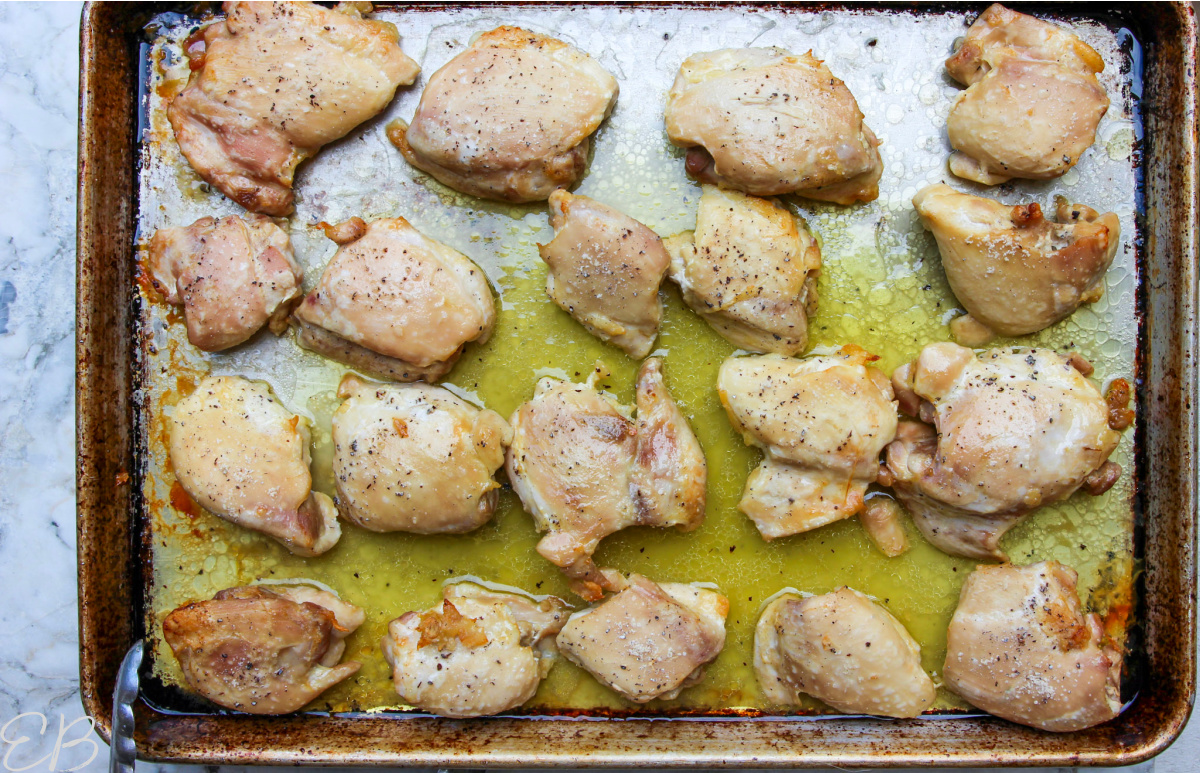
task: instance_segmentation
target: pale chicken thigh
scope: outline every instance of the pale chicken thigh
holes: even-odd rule
[[[798,56],[779,48],[723,49],[695,54],[684,61],[669,93],[665,116],[667,134],[672,143],[689,149],[686,162],[687,171],[702,181],[760,196],[794,193],[802,197],[845,204],[876,199],[882,170],[877,139],[866,125],[853,94],[811,52]]]
[[[763,610],[756,628],[754,654],[755,671],[764,699],[776,707],[800,704],[800,693],[808,694],[843,712],[905,718],[918,716],[932,705],[937,694],[934,684],[921,665],[920,647],[900,622],[885,609],[857,591],[844,587],[828,594],[803,597],[790,593],[779,596]]]
[[[339,385],[338,395],[345,400],[332,417],[333,471],[338,493],[337,504],[342,515],[362,527],[376,532],[463,533],[479,527],[491,519],[497,503],[499,485],[492,476],[502,466],[512,430],[496,412],[477,408],[442,388],[423,384],[387,385],[367,382],[348,374]]]
[[[687,421],[673,401],[663,382],[660,359],[650,358],[642,365],[637,384],[637,421],[628,418],[629,410],[589,384],[576,384],[545,378],[539,382],[533,399],[520,406],[511,419],[513,439],[505,461],[509,480],[540,531],[547,531],[536,550],[573,579],[572,589],[588,600],[599,600],[602,588],[614,588],[611,571],[598,569],[591,557],[603,537],[630,526],[676,527],[685,532],[696,528],[704,518],[707,469],[703,452]]]
[[[345,648],[344,639],[366,619],[362,610],[327,591],[300,586],[273,585],[269,587],[254,585],[219,591],[212,600],[188,604],[171,612],[163,622],[163,635],[181,667],[187,684],[207,700],[228,709],[255,714],[275,715],[295,712],[317,698],[322,692],[356,673],[361,665],[356,662],[339,663]]]
[[[404,701],[430,713],[451,717],[491,716],[528,702],[551,667],[555,656],[554,636],[565,623],[567,604],[552,596],[538,599],[518,593],[493,590],[465,581],[444,587],[442,601],[424,612],[411,611],[392,621],[381,645],[386,659],[393,670],[394,688]]]
[[[168,303],[183,306],[188,338],[192,344],[207,351],[220,351],[244,342],[266,324],[278,335],[286,331],[288,315],[301,297],[303,272],[294,259],[289,237],[277,224],[262,215],[203,218],[188,226],[156,230],[148,245],[147,266],[152,282]]]
[[[1121,468],[1107,460],[1121,438],[1109,425],[1110,404],[1079,370],[1092,371],[1081,359],[1042,349],[993,349],[978,356],[971,350],[948,342],[927,345],[915,362],[898,368],[892,379],[902,408],[922,420],[901,422],[895,441],[889,445],[881,482],[892,487],[928,541],[947,553],[983,560],[1006,560],[998,541],[1010,527],[1040,506],[1065,499],[1082,487],[1092,494],[1100,494],[1115,482]]]
[[[1087,728],[1114,718],[1121,710],[1120,689],[1121,651],[1105,639],[1100,619],[1094,614],[1083,614],[1076,590],[1077,572],[1057,562],[1051,561],[1027,566],[980,566],[967,578],[947,633],[947,655],[944,671],[946,686],[975,706],[1004,719],[1051,732],[1068,732]]]
[[[716,387],[731,422],[747,443],[764,449],[764,461],[749,477],[738,508],[753,520],[763,538],[769,540],[811,530],[862,511],[867,487],[877,479],[880,453],[895,436],[897,415],[893,392],[886,376],[869,364],[874,358],[857,346],[846,346],[835,355],[796,359],[775,355],[731,357],[722,364]]]
[[[1096,76],[1105,65],[1099,54],[1075,35],[1059,27],[996,4],[988,8],[969,29],[963,44],[945,64],[949,76],[969,87],[960,94],[952,106],[947,125],[951,148],[950,170],[959,177],[992,186],[1013,178],[1046,179],[1060,176],[1076,164],[1084,151],[1094,143],[1096,129],[1110,102]]]
[[[296,555],[313,556],[329,551],[341,536],[335,505],[327,495],[311,490],[309,421],[291,413],[273,398],[269,385],[230,376],[205,378],[193,392],[179,401],[168,421],[170,462],[179,484],[203,508],[231,522],[274,538]]]
[[[463,254],[418,232],[402,217],[364,223],[356,218],[328,229],[327,234],[341,245],[326,267],[318,283],[293,314],[299,325],[298,340],[303,346],[375,376],[396,381],[437,381],[453,367],[467,342],[486,342],[495,320],[495,304],[483,271]]]
[[[398,32],[391,23],[363,19],[354,2],[332,9],[308,2],[225,2],[225,18],[205,28],[202,39],[187,48],[193,73],[188,85],[168,106],[167,115],[182,153],[201,177],[247,209],[272,215],[285,215],[293,211],[293,177],[297,165],[385,109],[399,86],[413,83],[421,68],[401,51]]]
[[[646,226],[622,213],[587,197],[574,195],[561,189],[550,195],[551,224],[555,230],[555,238],[538,249],[549,268],[546,289],[551,299],[600,339],[611,342],[636,359],[645,358],[652,349],[663,316],[657,292],[671,261],[658,235]]]
[[[544,201],[558,187],[569,187],[581,178],[586,167],[590,138],[614,106],[618,91],[617,80],[589,55],[562,41],[515,27],[503,26],[478,36],[467,49],[431,75],[410,126],[399,120],[388,126],[388,136],[409,163],[455,190],[485,198],[514,202]]]
[[[1014,336],[1037,332],[1069,316],[1082,304],[1098,300],[1104,292],[1104,276],[1113,259],[1120,240],[1120,226],[1116,213],[1099,214],[1088,207],[1058,200],[1056,223],[1045,220],[1037,203],[1009,207],[992,200],[958,192],[942,184],[925,187],[912,200],[924,226],[932,232],[937,241],[942,263],[954,294],[969,314],[954,321],[951,329],[962,344],[980,345],[992,334]]]
[[[597,680],[627,699],[641,704],[657,698],[671,699],[703,678],[705,666],[718,656],[725,643],[724,623],[729,610],[728,600],[716,591],[694,584],[668,583],[658,584],[638,575],[631,575],[624,589],[595,607],[571,615],[556,640],[562,654],[591,673]]]
[[[798,354],[807,347],[809,317],[815,313],[817,300],[816,279],[821,263],[820,249],[805,225],[775,200],[757,198],[705,184],[699,204],[696,229],[663,240],[671,259],[670,278],[680,286],[684,301],[722,336],[738,347],[753,351]]]

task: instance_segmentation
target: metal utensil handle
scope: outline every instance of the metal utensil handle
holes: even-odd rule
[[[118,675],[114,696],[112,719],[112,730],[109,773],[133,773],[136,759],[136,748],[133,736],[134,726],[133,703],[137,698],[139,687],[139,669],[143,655],[143,642],[139,640],[132,646],[123,659]]]

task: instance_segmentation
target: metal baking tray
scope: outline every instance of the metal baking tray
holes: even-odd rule
[[[1144,561],[1137,594],[1136,698],[1120,719],[1085,732],[1056,737],[986,717],[940,717],[902,722],[836,717],[814,719],[749,717],[581,720],[514,718],[462,721],[399,715],[301,715],[279,718],[170,714],[144,702],[137,704],[138,752],[145,759],[187,762],[511,766],[822,766],[1126,764],[1151,756],[1169,744],[1182,728],[1194,700],[1195,584],[1195,163],[1194,20],[1188,5],[1166,3],[1069,12],[1120,32],[1136,54],[1125,58],[1142,93],[1132,95],[1141,111],[1144,134],[1133,148],[1143,186],[1128,215],[1136,231],[1137,285],[1127,296],[1135,309],[1139,426],[1133,453],[1135,552]],[[85,7],[82,34],[78,280],[78,471],[80,580],[81,686],[85,707],[107,738],[107,705],[121,655],[146,626],[146,504],[141,494],[148,467],[138,440],[147,409],[147,385],[139,377],[134,241],[137,229],[140,92],[147,82],[142,46],[145,22],[171,6],[94,3]],[[605,13],[638,14],[662,24],[678,13],[735,12],[781,18],[819,30],[851,15],[877,22],[890,14],[955,13],[967,16],[971,8],[932,5],[698,4],[605,3]],[[444,13],[461,9],[503,18],[506,5],[428,4],[411,9]],[[564,5],[540,5],[535,13],[563,13]],[[532,6],[513,3],[508,12],[528,16]]]

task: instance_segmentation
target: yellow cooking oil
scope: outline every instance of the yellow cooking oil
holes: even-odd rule
[[[233,351],[212,356],[191,348],[179,320],[143,286],[145,358],[144,487],[153,550],[147,617],[155,674],[169,684],[183,685],[177,664],[161,637],[161,621],[173,608],[233,585],[298,577],[324,584],[366,611],[366,623],[349,638],[345,657],[362,663],[357,675],[319,696],[310,711],[403,710],[379,646],[391,619],[437,602],[446,581],[471,576],[541,594],[555,594],[580,609],[558,569],[535,553],[539,534],[505,481],[493,521],[467,535],[373,534],[346,522],[337,547],[319,558],[294,557],[276,542],[198,510],[175,486],[165,448],[164,420],[176,400],[208,372],[266,379],[283,403],[312,423],[314,487],[334,496],[329,420],[338,405],[335,387],[346,368],[265,332]],[[820,594],[846,585],[867,594],[897,617],[921,645],[923,665],[940,686],[946,631],[962,582],[976,562],[948,556],[929,545],[906,520],[910,551],[890,559],[874,548],[855,517],[768,544],[737,506],[746,478],[762,457],[733,431],[714,390],[718,367],[737,351],[683,304],[677,288],[666,282],[660,294],[665,314],[655,354],[664,358],[666,382],[704,447],[708,464],[707,520],[692,533],[637,527],[606,537],[596,554],[596,563],[663,582],[713,582],[729,600],[726,646],[699,683],[672,699],[636,707],[561,657],[521,713],[627,712],[716,713],[765,710],[753,671],[753,634],[762,603],[784,588]],[[608,374],[598,385],[630,405],[638,362],[594,338],[548,299],[537,245],[552,238],[545,205],[508,206],[463,196],[408,168],[383,135],[388,119],[411,116],[418,92],[402,93],[389,113],[307,164],[297,176],[298,207],[288,226],[310,288],[335,247],[313,225],[320,220],[406,216],[419,230],[467,254],[485,270],[497,296],[498,321],[488,342],[469,345],[442,385],[508,418],[544,376],[582,381],[599,366]],[[823,246],[818,310],[810,328],[810,351],[826,353],[852,342],[879,356],[875,365],[889,374],[930,343],[949,340],[948,322],[960,311],[941,270],[934,243],[900,192],[945,168],[940,145],[918,158],[898,162],[888,153],[879,202],[849,207],[788,201]],[[1121,641],[1130,609],[1132,578],[1132,430],[1112,457],[1127,471],[1111,492],[1095,498],[1081,494],[1038,511],[1010,532],[1002,545],[1017,564],[1056,558],[1080,572],[1080,595]],[[668,144],[655,113],[670,73],[655,91],[624,83],[616,111],[596,136],[589,171],[577,190],[634,216],[665,236],[693,227],[700,188],[683,173],[682,152]],[[1132,257],[1122,252],[1109,283],[1120,290],[1041,334],[992,345],[1035,345],[1080,352],[1098,365],[1094,381],[1133,376]],[[163,118],[164,99],[151,90],[142,179],[142,229],[183,224],[203,214],[237,212],[220,194],[195,184]],[[889,153],[918,152],[888,138],[889,125],[873,125]],[[934,710],[964,709],[967,704],[940,688]],[[798,713],[829,712],[818,700],[805,700]],[[158,72],[156,78],[184,77],[178,72]]]

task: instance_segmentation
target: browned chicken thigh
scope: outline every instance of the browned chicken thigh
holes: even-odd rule
[[[1058,200],[1056,223],[1045,220],[1038,203],[1008,207],[993,200],[957,192],[945,185],[932,185],[918,192],[912,201],[925,226],[935,236],[949,284],[969,315],[956,319],[950,327],[961,344],[976,345],[984,343],[994,334],[1013,336],[1037,332],[1069,316],[1082,304],[1092,302],[1103,296],[1105,275],[1120,242],[1120,224],[1114,212],[1101,215],[1087,207]]]
[[[495,320],[494,301],[483,271],[463,254],[418,232],[402,217],[365,223],[357,218],[327,229],[327,234],[341,245],[326,267],[317,285],[295,311],[301,345],[372,375],[396,381],[436,381],[452,368],[468,341],[486,342]]]
[[[764,449],[763,463],[751,474],[738,507],[753,520],[763,538],[769,540],[811,530],[862,511],[866,489],[878,477],[880,452],[894,438],[898,419],[892,388],[884,374],[867,364],[875,359],[859,347],[846,346],[836,355],[796,359],[775,355],[728,358],[720,367],[717,388],[731,422],[748,443]]]
[[[546,289],[551,299],[597,337],[613,343],[636,359],[645,358],[652,349],[663,314],[657,292],[671,261],[657,234],[646,226],[622,213],[587,197],[574,195],[561,189],[550,195],[551,223],[555,230],[554,240],[538,248],[549,267]]]
[[[820,249],[805,225],[775,200],[758,198],[706,184],[700,199],[695,230],[669,237],[663,242],[671,257],[670,278],[680,286],[684,301],[722,336],[738,347],[753,351],[798,354],[807,347],[809,317],[816,312],[816,279],[821,263]]]
[[[665,115],[667,135],[674,144],[688,148],[687,171],[702,181],[762,196],[792,193],[808,198],[844,204],[877,199],[882,167],[878,145],[849,89],[810,53],[797,56],[778,48],[727,49],[695,54],[684,61],[669,94]]]
[[[566,604],[553,596],[538,600],[519,593],[493,590],[466,581],[445,586],[442,601],[424,612],[411,611],[392,621],[382,644],[385,657],[393,671],[393,682],[398,695],[413,706],[442,716],[467,717],[491,715],[517,707],[533,697],[542,679],[548,674],[556,655],[554,637],[566,620]]]
[[[188,604],[173,611],[163,622],[163,635],[183,670],[185,680],[200,695],[224,708],[255,714],[282,714],[297,711],[318,697],[322,692],[358,672],[359,662],[339,663],[345,648],[344,639],[365,621],[362,610],[327,591],[301,586],[257,585],[221,590],[212,600]]]
[[[502,465],[512,429],[495,411],[478,409],[443,388],[424,384],[385,385],[367,382],[348,374],[339,385],[338,394],[345,400],[332,417],[333,467],[340,512],[358,525],[375,532],[462,533],[478,528],[490,519],[497,505],[499,484],[493,476]]]
[[[772,706],[798,705],[800,693],[810,694],[842,712],[900,717],[916,717],[931,706],[937,694],[933,682],[921,666],[920,647],[895,616],[862,594],[845,586],[829,594],[803,597],[790,593],[779,596],[764,609],[755,630],[754,668],[764,697]]]
[[[723,648],[725,640],[724,622],[729,610],[728,600],[715,591],[695,584],[669,583],[658,584],[638,575],[632,575],[622,590],[599,605],[572,615],[556,639],[563,655],[585,669],[605,685],[629,700],[642,703],[658,698],[670,699],[703,678],[706,664],[714,660]]]
[[[547,531],[536,550],[573,579],[572,589],[588,600],[600,599],[602,588],[614,588],[611,571],[597,568],[591,557],[603,537],[635,524],[688,530],[696,528],[704,518],[707,468],[703,453],[687,421],[666,391],[658,358],[645,361],[637,378],[637,422],[628,418],[628,410],[588,384],[574,384],[546,378],[539,382],[533,399],[519,407],[511,419],[513,438],[505,464],[510,482],[540,531]]]
[[[177,481],[196,502],[214,514],[246,528],[271,536],[296,555],[315,556],[331,549],[341,536],[335,506],[328,496],[311,490],[309,423],[277,402],[266,384],[231,376],[205,378],[192,392],[177,403],[168,423],[170,459]]]
[[[166,228],[156,231],[148,244],[148,268],[153,284],[169,303],[183,306],[189,342],[205,351],[220,351],[244,342],[266,324],[278,335],[286,330],[288,315],[301,296],[302,271],[295,261],[288,235],[270,219],[258,214],[243,217],[203,218],[186,227]]]
[[[947,127],[953,152],[949,169],[959,177],[992,186],[1013,178],[1046,179],[1060,176],[1076,164],[1084,151],[1094,143],[1095,131],[1110,102],[1096,76],[1105,65],[1099,54],[1075,35],[1059,27],[996,4],[988,8],[969,29],[963,44],[945,64],[950,76],[968,87],[952,105]]]
[[[1093,614],[1084,615],[1076,591],[1077,572],[1052,560],[1028,566],[980,566],[967,578],[947,633],[946,686],[975,706],[1004,719],[1052,732],[1072,732],[1113,719],[1121,710],[1120,692],[1121,652],[1105,640],[1099,618]]]
[[[1092,371],[1083,360],[1042,349],[994,349],[978,356],[971,350],[949,342],[927,345],[917,360],[896,370],[893,380],[901,407],[922,420],[901,422],[895,441],[887,447],[886,478],[928,541],[947,553],[983,560],[1006,560],[998,544],[1005,532],[1038,507],[1065,499],[1082,487],[1092,494],[1100,494],[1115,482],[1121,468],[1107,460],[1121,438],[1110,424],[1110,404],[1079,370]]]
[[[616,79],[587,54],[560,40],[511,26],[503,26],[479,36],[463,51],[430,77],[410,126],[398,120],[388,127],[388,136],[409,163],[455,190],[485,198],[514,202],[544,201],[558,187],[569,187],[580,179],[586,167],[590,138],[615,104],[618,90]]]
[[[170,104],[166,111],[182,153],[200,176],[247,209],[272,215],[286,215],[293,210],[293,174],[300,163],[386,108],[398,86],[414,83],[420,67],[401,51],[395,25],[362,18],[356,3],[343,3],[333,10],[310,2],[225,2],[225,18],[205,28],[202,41],[187,48],[193,74],[188,85]]]

